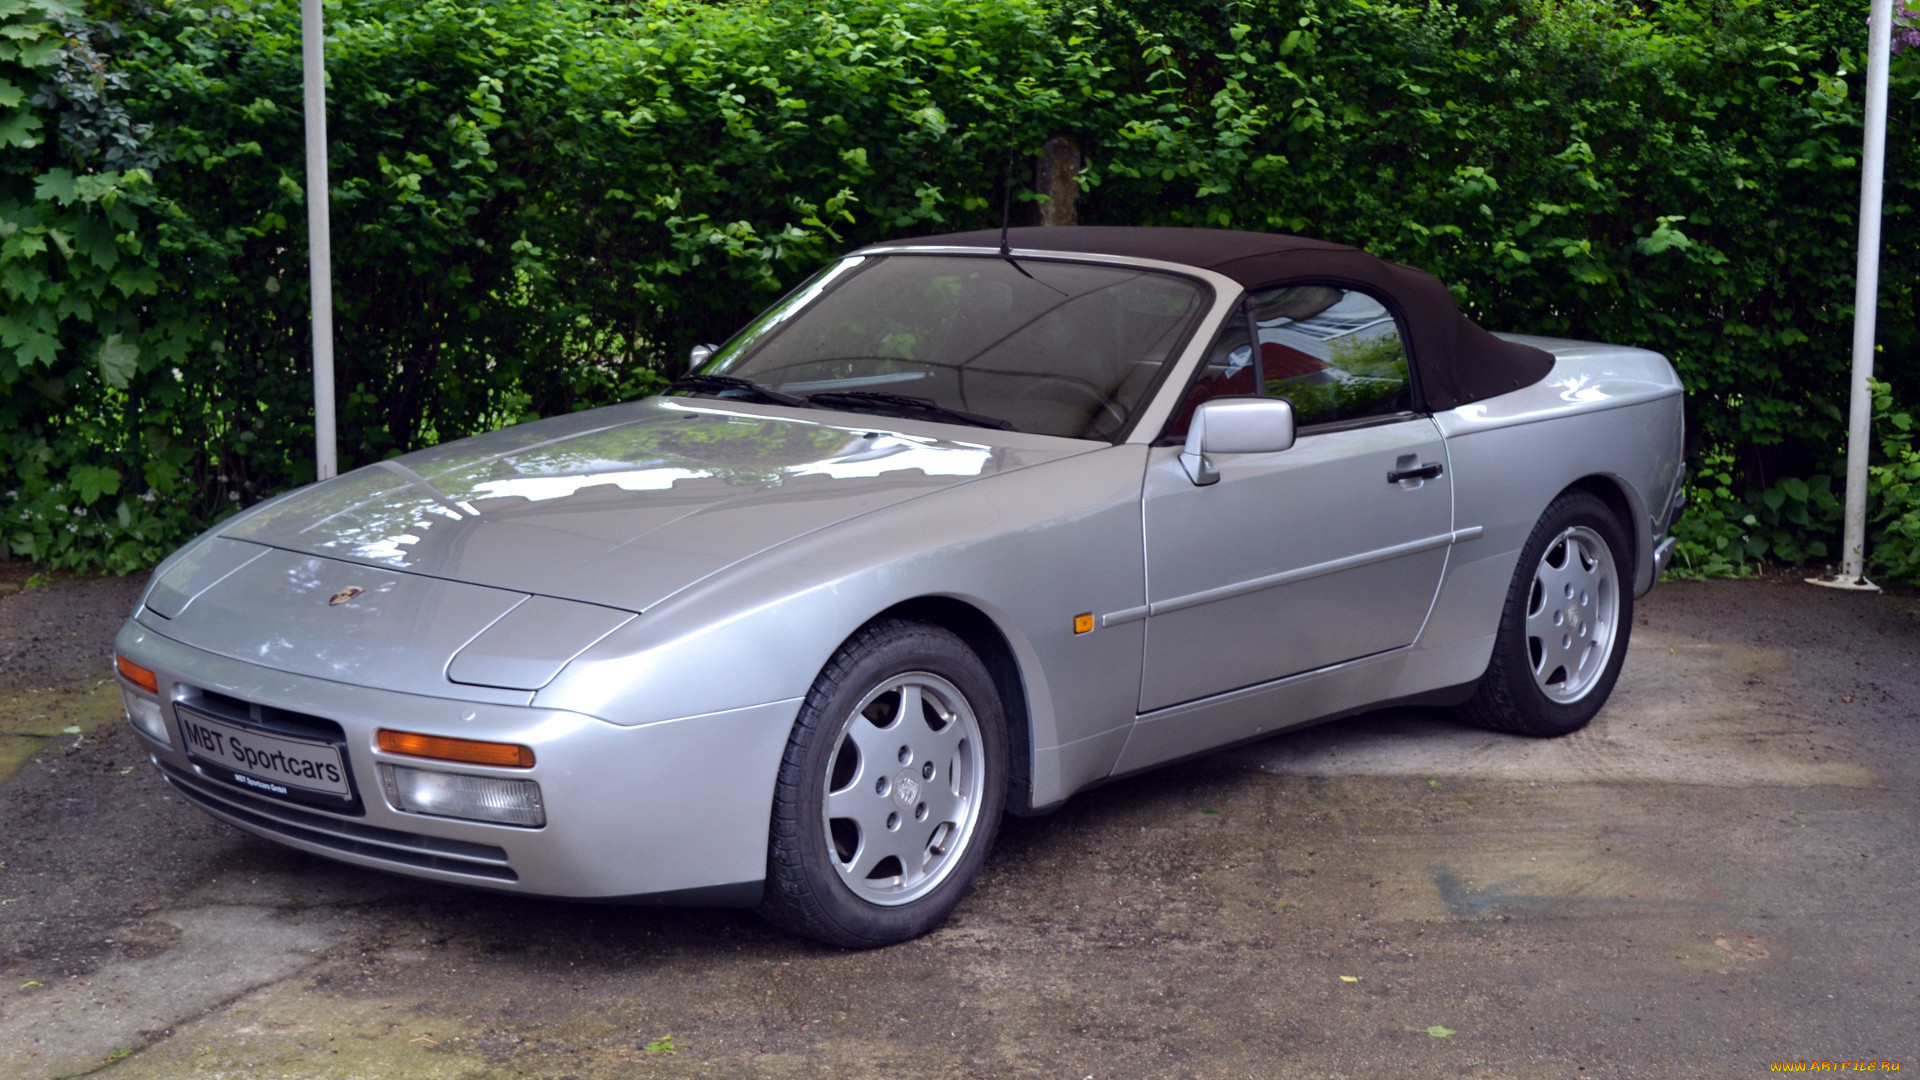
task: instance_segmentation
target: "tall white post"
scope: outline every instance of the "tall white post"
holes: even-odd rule
[[[1861,200],[1858,245],[1843,540],[1843,567],[1837,579],[1809,579],[1832,587],[1879,591],[1864,575],[1864,555],[1868,467],[1871,444],[1871,379],[1873,374],[1877,305],[1893,0],[1872,0],[1870,9]]]
[[[321,0],[302,0],[302,49],[306,151],[306,192],[310,254],[310,280],[316,447],[316,479],[324,480],[337,475],[329,201],[326,122],[324,87],[324,36]]]

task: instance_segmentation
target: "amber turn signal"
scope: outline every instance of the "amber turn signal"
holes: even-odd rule
[[[1074,617],[1073,632],[1077,635],[1091,631],[1094,627],[1094,616],[1090,613],[1084,613]]]
[[[116,666],[119,673],[134,685],[154,694],[158,695],[158,681],[155,673],[130,661],[123,656],[115,655]]]
[[[377,733],[377,745],[385,752],[446,761],[502,767],[531,768],[536,761],[531,747],[519,745],[428,735],[381,729]]]

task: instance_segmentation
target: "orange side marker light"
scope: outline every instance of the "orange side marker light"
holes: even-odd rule
[[[158,694],[158,681],[155,673],[134,663],[123,656],[115,654],[116,668],[122,676],[135,685],[153,694]]]
[[[1095,621],[1092,613],[1085,613],[1077,615],[1074,619],[1073,631],[1076,635],[1086,633],[1094,629]]]

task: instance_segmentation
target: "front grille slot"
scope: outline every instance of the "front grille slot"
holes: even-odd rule
[[[211,691],[188,687],[193,692],[181,699],[187,704],[216,718],[286,736],[328,742],[345,743],[345,731],[338,723],[315,716],[248,702]]]
[[[433,837],[346,821],[303,810],[286,803],[264,800],[207,780],[162,761],[156,761],[166,781],[190,801],[218,817],[272,835],[399,866],[427,869],[511,883],[518,881],[518,874],[508,865],[507,852],[497,846]]]

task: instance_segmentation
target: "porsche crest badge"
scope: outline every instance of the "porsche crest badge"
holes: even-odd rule
[[[354,585],[342,589],[331,596],[328,602],[330,606],[337,606],[351,600],[360,595],[365,591],[363,587]]]

